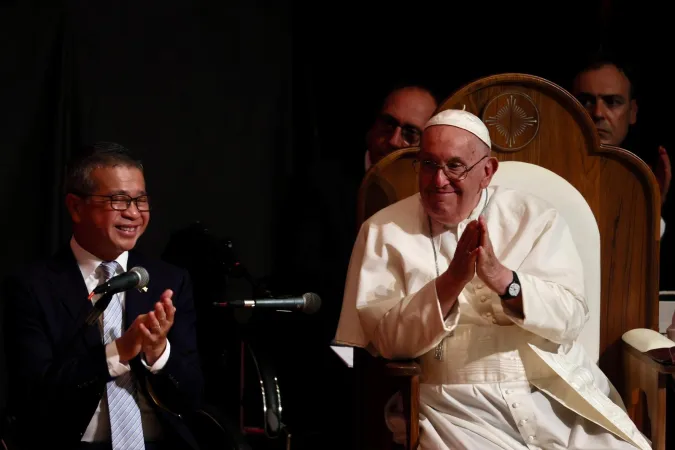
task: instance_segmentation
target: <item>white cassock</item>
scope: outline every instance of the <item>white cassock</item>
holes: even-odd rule
[[[363,347],[388,359],[418,358],[422,368],[420,395],[420,449],[564,449],[652,448],[626,413],[614,388],[576,340],[588,317],[581,261],[567,225],[557,211],[536,197],[501,187],[488,187],[470,217],[452,229],[434,225],[433,248],[428,219],[418,193],[380,211],[363,224],[355,243],[347,277],[341,317],[335,340],[339,344]],[[484,214],[495,254],[503,265],[517,272],[522,288],[524,320],[505,311],[499,297],[476,276],[463,290],[447,318],[443,319],[434,280],[438,274],[433,251],[436,247],[439,274],[445,272],[467,223]],[[387,407],[387,423],[399,442],[405,435],[405,429],[394,398]]]

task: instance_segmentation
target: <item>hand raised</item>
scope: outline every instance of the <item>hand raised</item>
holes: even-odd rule
[[[476,251],[480,238],[480,231],[478,223],[476,220],[469,222],[458,242],[455,253],[447,271],[448,275],[462,288],[473,279],[476,272],[476,261],[477,255]]]
[[[512,279],[512,273],[509,269],[502,265],[496,256],[490,238],[485,219],[482,215],[478,220],[478,225],[481,237],[480,244],[477,249],[477,253],[476,272],[479,278],[492,290],[503,295]]]
[[[121,362],[127,362],[133,359],[141,352],[142,346],[143,336],[141,328],[147,319],[147,314],[141,314],[134,321],[120,337],[115,340],[119,357]]]
[[[660,190],[662,204],[665,202],[669,189],[672,177],[671,166],[669,156],[666,150],[663,146],[659,146],[659,155],[654,172],[658,182]]]
[[[148,313],[144,322],[139,325],[142,335],[142,350],[145,356],[147,363],[151,366],[162,354],[166,347],[167,335],[173,324],[176,309],[173,305],[172,300],[172,290],[166,290],[155,305],[154,310]]]

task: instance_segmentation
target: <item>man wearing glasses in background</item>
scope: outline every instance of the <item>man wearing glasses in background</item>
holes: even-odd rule
[[[118,449],[144,449],[189,448],[192,437],[177,417],[154,404],[156,399],[173,412],[193,411],[201,401],[203,380],[196,348],[195,317],[190,280],[186,272],[162,262],[146,258],[132,250],[150,222],[150,203],[146,190],[142,164],[121,145],[103,142],[89,147],[68,166],[66,203],[72,222],[73,235],[68,245],[50,259],[35,263],[9,278],[4,287],[6,306],[5,324],[9,375],[9,403],[12,414],[17,418],[15,436],[21,448]],[[87,300],[94,287],[136,266],[145,267],[151,278],[146,290],[130,290],[114,295],[96,324],[87,327],[85,319],[98,297]]]
[[[384,101],[382,107],[373,124],[367,134],[366,138],[367,148],[365,166],[366,170],[386,156],[394,151],[402,148],[418,146],[420,141],[423,126],[433,113],[437,106],[437,101],[428,89],[412,85],[398,88],[391,91]]]

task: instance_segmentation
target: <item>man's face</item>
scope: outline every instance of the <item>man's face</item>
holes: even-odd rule
[[[376,163],[388,154],[398,149],[419,145],[422,129],[433,113],[437,105],[432,96],[422,90],[414,88],[405,88],[394,92],[387,97],[381,111],[367,135],[367,144],[372,163]]]
[[[600,68],[580,73],[575,80],[573,90],[576,97],[587,110],[595,122],[599,135],[601,143],[612,145],[621,146],[628,132],[630,126],[636,122],[637,106],[636,101],[630,98],[630,83],[627,77],[612,65],[607,65]]]
[[[431,126],[423,133],[421,149],[418,158],[420,166],[419,175],[419,187],[424,208],[431,217],[438,222],[447,225],[456,225],[468,217],[479,201],[482,189],[488,186],[498,164],[496,159],[489,157],[489,151],[486,145],[470,132],[453,126]],[[430,161],[439,165],[444,163],[456,175],[449,179],[443,170],[436,168]]]
[[[125,251],[131,250],[145,230],[149,221],[150,215],[149,211],[138,211],[148,207],[143,173],[136,167],[117,166],[93,169],[91,178],[97,188],[92,194],[85,196],[68,195],[67,201],[78,243],[91,253],[104,260],[113,260]],[[132,201],[127,209],[124,196],[135,198],[139,197],[138,206]],[[114,196],[112,204],[110,197],[105,196]]]

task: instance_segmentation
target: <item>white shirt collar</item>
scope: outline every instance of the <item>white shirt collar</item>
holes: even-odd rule
[[[70,242],[70,246],[77,262],[83,277],[86,280],[94,273],[103,261],[83,248],[76,241],[74,236],[72,236]],[[119,274],[127,271],[128,259],[129,253],[125,251],[115,259],[121,267],[121,271],[118,269]]]

